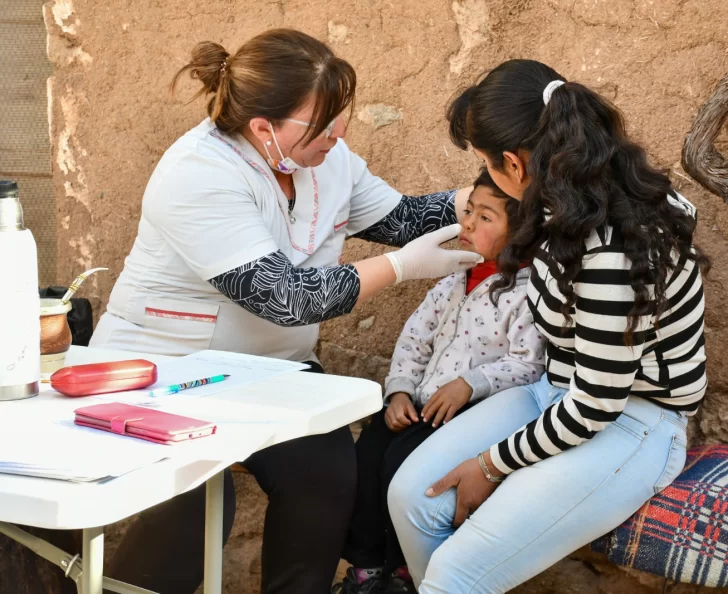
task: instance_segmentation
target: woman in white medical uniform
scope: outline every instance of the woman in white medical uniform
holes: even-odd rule
[[[93,337],[93,346],[181,356],[207,348],[304,361],[321,371],[314,354],[319,322],[345,314],[385,287],[408,279],[438,277],[475,265],[478,255],[440,248],[438,244],[457,235],[454,191],[419,197],[405,197],[368,171],[367,164],[343,143],[357,82],[353,68],[319,41],[295,30],[271,30],[251,39],[231,56],[217,43],[203,42],[194,49],[191,61],[176,76],[187,73],[204,84],[201,93],[209,95],[208,118],[176,141],[161,158],[146,188],[137,238]],[[269,497],[263,544],[262,591],[266,594],[322,594],[330,589],[347,529],[355,492],[356,464],[351,432],[345,427],[330,434],[306,437],[263,450],[243,462]],[[204,489],[195,490],[149,510],[130,528],[111,566],[111,576],[165,594],[193,594],[203,577]],[[352,235],[403,249],[348,265],[339,264],[345,238]],[[226,539],[236,509],[231,477],[226,476]]]

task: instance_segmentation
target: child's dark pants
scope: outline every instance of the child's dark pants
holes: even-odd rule
[[[387,493],[390,482],[405,459],[435,431],[431,424],[420,421],[409,426],[398,433],[392,432],[387,426],[384,419],[386,408],[372,417],[371,422],[363,430],[356,444],[357,466],[357,491],[355,507],[343,557],[356,568],[373,568],[384,567],[385,575],[406,564],[387,508]],[[469,405],[457,412],[466,410]]]

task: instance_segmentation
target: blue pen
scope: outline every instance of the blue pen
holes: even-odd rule
[[[223,381],[231,376],[225,374],[210,377],[168,386],[155,389],[149,392],[149,397],[154,397],[175,394],[183,390]]]

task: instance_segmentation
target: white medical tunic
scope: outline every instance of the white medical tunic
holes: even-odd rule
[[[91,341],[92,346],[171,355],[184,355],[208,348],[302,361],[315,359],[313,352],[319,334],[318,324],[285,328],[253,315],[215,289],[207,280],[280,250],[296,268],[339,265],[345,237],[363,231],[386,216],[402,200],[402,195],[368,170],[366,163],[339,140],[320,167],[297,170],[293,175],[297,196],[292,221],[288,211],[288,203],[266,162],[242,135],[225,136],[207,119],[180,138],[166,151],[153,173],[145,191],[137,237]]]

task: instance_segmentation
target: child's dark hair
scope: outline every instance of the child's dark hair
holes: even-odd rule
[[[569,81],[554,90],[547,102],[544,92],[551,82],[566,80],[550,67],[533,60],[512,60],[503,63],[457,97],[448,108],[451,139],[462,149],[470,145],[486,154],[495,170],[502,170],[504,151],[528,156],[527,171],[531,181],[522,198],[523,223],[497,259],[503,276],[493,283],[491,289],[497,295],[513,287],[520,263],[531,259],[540,245],[547,241],[550,255],[562,269],[556,280],[565,300],[560,310],[568,321],[576,298],[573,285],[582,267],[586,239],[595,230],[602,233],[611,225],[631,263],[630,278],[635,297],[625,333],[625,343],[630,344],[640,316],[658,315],[667,309],[666,289],[668,276],[674,267],[673,254],[696,262],[706,273],[711,262],[692,241],[697,221],[681,208],[670,204],[668,196],[676,196],[667,174],[649,164],[645,150],[628,138],[621,113],[608,101],[581,84]],[[546,209],[551,215],[547,222],[543,216]],[[648,287],[654,284],[653,295]]]
[[[519,201],[509,196],[499,188],[492,178],[486,167],[482,167],[478,177],[474,183],[474,188],[481,186],[488,188],[495,197],[505,200],[505,211],[507,215],[508,229],[508,238],[512,237],[520,227],[522,222],[522,218],[520,212],[520,205]]]

